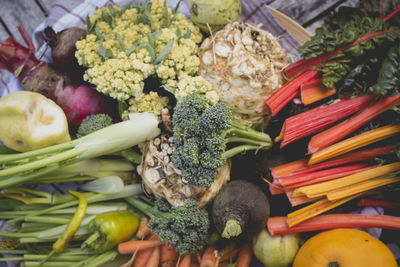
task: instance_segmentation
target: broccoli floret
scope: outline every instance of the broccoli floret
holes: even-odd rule
[[[215,179],[217,173],[217,169],[224,165],[227,159],[239,153],[249,150],[268,149],[272,146],[272,142],[269,136],[265,133],[254,130],[233,120],[231,111],[225,103],[218,103],[209,107],[205,97],[195,92],[179,100],[174,109],[172,120],[174,128],[173,144],[175,148],[171,158],[175,166],[181,171],[183,179],[190,184],[209,187]],[[231,146],[227,149],[228,143],[235,143],[237,146]]]
[[[84,118],[81,123],[78,129],[77,133],[77,137],[81,137],[89,134],[96,131],[111,125],[112,123],[112,119],[109,115],[101,113],[102,114],[89,115]]]
[[[131,197],[126,199],[131,205],[151,218],[150,219],[148,226],[151,231],[159,236],[159,240],[166,243],[170,246],[176,246],[176,251],[182,255],[188,253],[190,254],[199,252],[206,245],[210,226],[210,221],[208,213],[205,209],[198,208],[196,200],[190,199],[185,200],[182,205],[171,207],[167,212],[163,212],[157,209],[157,207],[151,205],[137,197]]]

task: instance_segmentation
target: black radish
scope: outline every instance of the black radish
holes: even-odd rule
[[[270,213],[270,208],[268,200],[263,191],[257,186],[245,180],[234,180],[225,185],[218,194],[215,199],[212,206],[212,216],[214,224],[217,230],[223,238],[233,238],[238,237],[251,238],[261,231],[265,226]]]

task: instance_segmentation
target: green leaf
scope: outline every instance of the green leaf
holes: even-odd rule
[[[112,4],[108,4],[107,6],[109,11],[110,11],[110,13],[113,17],[115,14],[115,10]]]
[[[185,39],[189,39],[191,35],[191,30],[188,28],[184,36],[182,37]]]
[[[129,57],[130,56],[132,52],[137,51],[135,50],[139,49],[140,46],[140,42],[138,38],[133,44],[130,49],[126,52],[126,55]]]
[[[167,57],[171,50],[173,46],[174,40],[170,40],[160,53],[157,56],[154,61],[154,64],[157,65],[162,63]]]
[[[102,42],[100,43],[99,52],[98,50],[99,55],[104,59],[102,60],[105,60],[109,58],[113,58],[114,56],[111,50],[109,49],[105,49]]]
[[[182,1],[183,0],[179,0],[173,11],[174,14],[177,14],[179,7]]]
[[[171,22],[168,10],[167,2],[165,0],[163,5],[164,9],[164,20],[161,26],[161,28],[165,28],[169,27]]]
[[[125,111],[129,109],[129,105],[124,101],[119,101],[118,104],[118,111],[121,117],[122,117],[122,115],[124,112]]]
[[[104,41],[104,38],[101,33],[99,28],[96,26],[95,27],[95,33],[97,37],[98,40],[100,41]]]
[[[111,16],[112,15],[104,10],[101,15],[103,20],[108,24],[109,24],[110,27],[113,28],[115,27],[114,18]]]
[[[119,46],[121,51],[125,51],[124,43],[123,42],[122,38],[118,32],[116,35],[117,42],[118,40]]]
[[[147,42],[145,42],[140,45],[147,49],[152,60],[153,62],[155,58],[155,53],[154,48]]]
[[[162,85],[162,88],[168,92],[172,94],[176,94],[175,93],[177,89],[177,88],[172,87],[167,85]]]

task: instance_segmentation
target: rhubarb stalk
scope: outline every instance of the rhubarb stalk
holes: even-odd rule
[[[281,147],[305,137],[318,132],[324,129],[330,125],[359,111],[366,107],[367,105],[374,97],[373,95],[367,95],[365,96],[361,96],[350,99],[344,99],[334,104],[328,106],[322,105],[310,110],[288,118],[285,121],[284,135]]]
[[[356,130],[380,114],[388,109],[392,106],[400,101],[400,92],[395,96],[391,97],[387,97],[377,102],[372,105],[368,106],[360,113],[343,122],[332,127],[312,137],[309,143],[308,148],[308,152],[311,154],[316,152],[340,140]],[[288,125],[286,122],[286,132],[288,129]]]
[[[270,217],[267,223],[268,231],[273,235],[281,235],[293,233],[324,230],[338,228],[352,228],[356,227],[367,228],[380,228],[385,229],[400,230],[400,217],[387,215],[365,214],[328,214],[326,215],[320,215],[305,221],[293,227],[288,226],[286,217]]]
[[[274,116],[300,92],[301,85],[306,82],[315,78],[319,75],[317,71],[309,70],[311,71],[306,71],[288,82],[284,85],[282,87],[266,100],[266,103],[272,112],[272,116]]]

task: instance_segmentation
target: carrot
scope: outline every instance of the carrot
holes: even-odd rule
[[[249,244],[244,244],[240,250],[236,264],[236,267],[247,267],[250,265],[252,257],[252,250]]]
[[[216,260],[215,249],[217,249],[213,246],[208,246],[210,247],[207,247],[203,254],[202,259],[201,257],[200,267],[215,267],[217,258]]]
[[[228,253],[224,254],[226,255],[221,256],[220,261],[221,262],[227,261],[231,261],[236,257],[240,250],[240,248],[236,248],[234,249]]]
[[[305,82],[315,78],[318,74],[318,72],[313,70],[309,70],[311,71],[306,71],[302,73],[288,82],[284,85],[282,87],[266,100],[266,103],[272,112],[272,116],[274,116],[300,92],[300,86]]]
[[[158,267],[160,260],[160,247],[155,247],[153,250],[151,255],[146,264],[146,267]]]
[[[149,230],[148,225],[149,219],[146,217],[141,217],[139,221],[139,225],[138,229],[136,233],[136,237],[139,239],[144,239],[147,235],[151,233],[150,228]]]
[[[175,266],[179,255],[178,254],[175,249],[175,247],[170,247],[166,244],[163,244],[161,247],[161,253],[160,262],[162,267],[166,267]]]
[[[136,257],[134,261],[133,267],[145,267],[149,259],[152,255],[155,248],[150,248],[143,250],[137,253]]]
[[[133,267],[142,267],[146,266],[147,262],[153,253],[154,247],[152,248],[148,248],[138,252],[137,253],[134,263]],[[158,240],[158,235],[157,235],[153,233],[148,236],[147,240],[149,240],[153,241]]]
[[[190,254],[186,254],[182,256],[178,267],[190,267],[191,265],[191,256]]]
[[[153,248],[161,245],[161,243],[157,240],[130,240],[132,241],[123,242],[119,244],[118,245],[118,249],[119,253],[123,255],[127,254],[131,254],[135,252],[136,251],[141,251],[149,248]]]
[[[352,228],[356,227],[367,228],[379,228],[396,230],[400,230],[400,217],[387,215],[365,214],[329,214],[325,215],[320,215],[305,221],[293,227],[289,227],[287,223],[286,217],[270,217],[267,223],[268,231],[273,235],[281,235],[299,232],[315,231],[339,228]]]
[[[340,140],[356,130],[380,114],[388,109],[392,106],[400,101],[400,92],[395,96],[391,97],[387,97],[377,102],[366,107],[358,114],[345,121],[342,122],[312,137],[310,141],[308,147],[308,151],[310,155]]]

